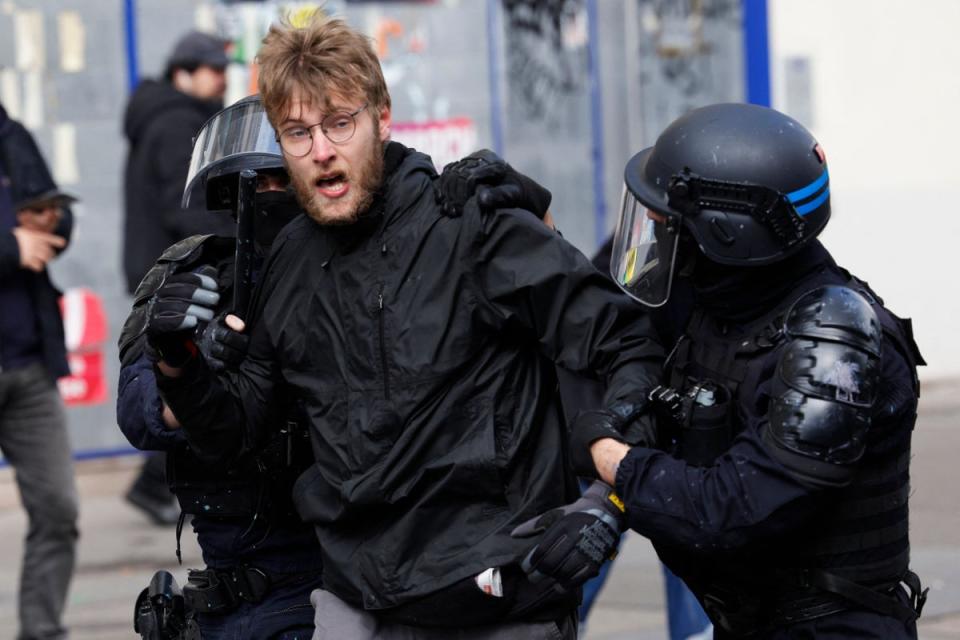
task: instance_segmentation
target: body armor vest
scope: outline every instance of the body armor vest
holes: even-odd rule
[[[666,563],[688,582],[717,626],[744,636],[860,606],[901,618],[920,613],[900,611],[906,608],[887,594],[905,580],[917,598],[920,583],[909,570],[908,514],[910,437],[916,416],[916,399],[907,411],[890,416],[882,409],[903,399],[883,396],[896,392],[881,383],[871,413],[865,451],[852,481],[844,487],[829,489],[821,507],[807,525],[766,545],[753,545],[748,553],[719,554],[708,563],[692,558],[681,549],[657,548]],[[781,352],[790,339],[784,330],[788,310],[804,293],[826,284],[847,286],[865,297],[876,313],[885,336],[912,368],[914,398],[920,395],[914,366],[924,363],[913,343],[910,324],[889,313],[868,286],[843,272],[827,272],[785,297],[783,305],[745,326],[729,327],[712,320],[701,309],[695,309],[685,331],[668,358],[665,369],[667,392],[672,394],[670,428],[662,437],[661,445],[694,466],[708,466],[730,446],[739,425],[751,424],[768,415],[771,385]]]

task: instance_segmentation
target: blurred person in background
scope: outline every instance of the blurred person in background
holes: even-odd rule
[[[178,40],[171,53],[162,79],[142,81],[131,97],[124,116],[124,133],[130,142],[124,178],[125,215],[123,261],[127,290],[132,296],[143,277],[167,247],[189,236],[206,233],[228,236],[235,235],[235,230],[228,216],[206,216],[202,202],[195,202],[187,210],[180,207],[193,146],[193,138],[208,119],[222,108],[226,84],[225,70],[228,63],[224,40],[192,30]],[[127,500],[142,511],[156,524],[176,523],[179,511],[164,479],[165,458],[163,454],[151,454],[146,460],[139,475],[127,493]]]
[[[10,119],[0,104],[0,320],[0,451],[15,470],[15,477],[29,522],[21,573],[19,599],[20,640],[66,638],[62,616],[75,564],[78,506],[65,410],[55,380],[69,374],[62,320],[58,304],[60,294],[49,278],[47,266],[68,245],[74,219],[68,205],[75,199],[58,189],[34,140],[24,126]]]
[[[206,568],[190,571],[182,591],[191,625],[198,626],[203,640],[309,639],[314,628],[310,592],[320,587],[321,561],[319,545],[311,526],[302,523],[292,504],[292,482],[312,461],[308,438],[295,401],[267,438],[243,455],[218,463],[203,458],[191,447],[190,436],[159,397],[152,365],[157,358],[145,341],[146,315],[154,305],[180,309],[190,306],[191,286],[209,276],[218,279],[214,320],[198,322],[195,338],[207,361],[222,369],[237,364],[245,350],[244,337],[223,331],[221,323],[227,312],[235,309],[234,282],[236,238],[200,234],[180,241],[166,250],[141,283],[119,341],[121,362],[117,411],[118,424],[130,442],[139,449],[167,451],[170,486],[184,514],[190,514]],[[258,97],[252,95],[221,111],[206,124],[198,136],[184,200],[192,204],[205,203],[206,216],[230,216],[225,210],[236,211],[239,172],[245,169],[257,171],[257,187],[254,199],[254,275],[278,231],[301,211],[294,196],[287,188],[288,179],[277,142]],[[168,357],[181,344],[163,348]],[[239,345],[219,341],[239,336]]]

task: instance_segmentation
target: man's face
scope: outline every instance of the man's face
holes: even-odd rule
[[[302,157],[293,157],[284,150],[284,159],[300,204],[309,216],[321,225],[346,225],[356,222],[359,215],[368,209],[382,181],[383,169],[383,145],[389,138],[391,116],[389,106],[380,110],[378,121],[371,113],[372,108],[363,109],[355,116],[356,128],[351,138],[343,143],[332,143],[317,125],[330,113],[337,111],[352,113],[364,104],[364,98],[331,98],[329,106],[315,104],[300,91],[295,91],[287,117],[276,127],[280,134],[292,127],[311,127],[312,149]]]
[[[226,90],[226,76],[225,69],[201,65],[191,74],[192,79],[190,92],[197,98],[203,100],[222,99]]]
[[[16,213],[19,226],[31,230],[49,233],[53,232],[56,228],[62,216],[62,211],[59,205],[52,202],[35,205],[29,208],[22,209]]]

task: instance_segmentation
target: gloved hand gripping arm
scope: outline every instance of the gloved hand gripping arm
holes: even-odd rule
[[[518,526],[510,535],[518,537],[542,536],[523,559],[520,565],[534,583],[547,577],[555,581],[555,589],[562,592],[574,589],[598,574],[603,563],[615,553],[622,532],[626,526],[623,503],[611,487],[616,473],[608,474],[600,469],[601,480],[595,480],[578,500],[568,505],[551,510]],[[625,400],[612,404],[609,408],[581,413],[573,422],[571,439],[574,470],[581,475],[593,478],[598,475],[591,453],[591,445],[610,443],[628,450],[629,444],[650,446],[657,439],[645,399],[641,398],[635,402]]]
[[[605,561],[614,555],[625,527],[624,506],[611,487],[596,480],[578,500],[568,505],[551,510],[525,522],[514,529],[511,534],[515,539],[540,535],[539,539],[522,559],[521,566],[533,583],[549,578],[554,581],[553,588],[560,593],[574,590],[596,575]]]
[[[477,203],[482,210],[490,210],[502,208],[518,208],[527,210],[546,222],[552,197],[551,192],[532,179],[518,172],[501,158],[491,151],[484,149],[446,166],[436,182],[438,201],[447,217],[459,217],[463,212],[463,207],[470,198],[476,195]]]

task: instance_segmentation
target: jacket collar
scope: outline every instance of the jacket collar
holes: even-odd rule
[[[429,157],[397,142],[389,141],[384,150],[384,177],[383,182],[369,209],[360,215],[356,223],[345,226],[331,226],[327,228],[337,244],[345,251],[349,251],[365,239],[375,236],[384,236],[391,233],[401,219],[421,198],[424,190],[432,187],[432,181],[437,175]]]

